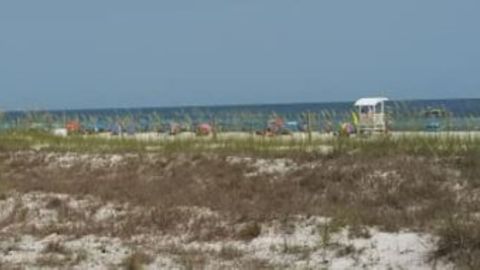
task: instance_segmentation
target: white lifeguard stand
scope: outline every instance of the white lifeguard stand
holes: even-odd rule
[[[356,101],[355,105],[358,109],[358,120],[357,131],[361,133],[386,132],[387,130],[386,124],[385,109],[385,103],[389,99],[385,97],[369,97],[367,98],[362,98]]]

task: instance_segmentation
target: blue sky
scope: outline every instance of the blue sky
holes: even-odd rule
[[[393,99],[480,97],[480,0],[404,0],[400,1],[386,0],[233,0],[213,1],[209,0],[133,1],[111,0],[56,1],[48,0],[1,0],[0,5],[0,109],[48,109],[229,104],[348,101],[358,97],[383,93]]]

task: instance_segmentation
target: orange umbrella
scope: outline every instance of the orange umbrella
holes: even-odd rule
[[[70,121],[66,123],[66,128],[68,132],[76,132],[80,131],[80,127],[81,127],[80,123],[77,121]]]

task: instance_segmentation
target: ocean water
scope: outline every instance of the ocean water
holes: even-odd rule
[[[164,108],[132,108],[54,111],[39,111],[5,112],[2,128],[45,128],[60,127],[69,121],[79,121],[85,129],[109,130],[113,126],[120,123],[125,126],[129,126],[138,131],[150,131],[165,130],[170,123],[175,122],[191,128],[200,123],[214,123],[221,129],[227,131],[253,131],[265,128],[269,119],[276,116],[282,117],[288,122],[300,125],[307,122],[306,117],[309,113],[313,129],[319,131],[338,126],[343,122],[352,122],[353,102],[331,102],[326,103],[269,104],[263,105],[209,106],[176,107]],[[394,130],[428,130],[434,122],[436,130],[480,130],[480,99],[445,99],[443,100],[424,100],[390,101],[386,103],[386,110],[388,114],[390,128]],[[440,109],[448,114],[444,117],[436,118],[426,117],[425,112],[432,109]]]

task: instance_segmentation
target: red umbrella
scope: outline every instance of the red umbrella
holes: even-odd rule
[[[212,131],[213,129],[211,125],[207,123],[203,123],[199,125],[198,124],[197,131],[198,133],[202,135],[209,135]]]

